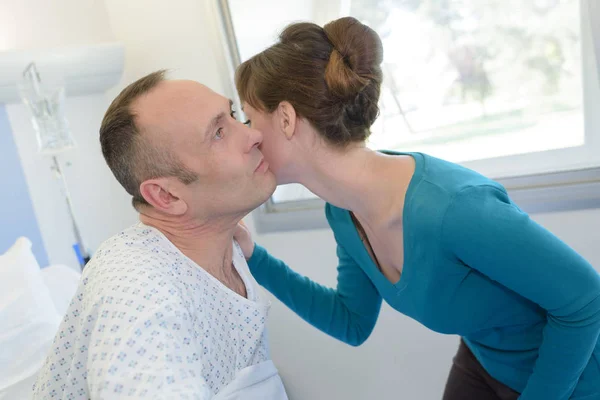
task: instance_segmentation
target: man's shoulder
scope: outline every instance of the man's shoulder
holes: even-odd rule
[[[96,298],[115,293],[120,293],[127,297],[128,295],[139,296],[152,296],[158,294],[174,296],[180,291],[181,282],[179,269],[183,267],[180,253],[174,252],[167,240],[154,230],[137,223],[108,239],[100,246],[84,269],[80,285],[86,297]]]
[[[96,268],[102,266],[139,266],[143,265],[148,269],[153,269],[168,268],[169,261],[177,261],[181,256],[164,236],[154,229],[141,224],[136,224],[116,234],[102,243],[94,254],[86,269],[91,268]]]
[[[121,231],[104,241],[99,247],[93,257],[103,257],[111,253],[115,249],[120,250],[143,251],[150,251],[156,248],[162,248],[167,249],[168,240],[159,232],[155,229],[139,223],[137,223]]]

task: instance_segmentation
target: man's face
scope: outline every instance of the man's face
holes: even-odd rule
[[[178,197],[187,203],[189,212],[194,216],[207,215],[216,216],[246,214],[267,200],[272,194],[275,188],[275,178],[258,147],[262,140],[261,133],[244,125],[234,118],[230,101],[197,82],[189,81],[164,81],[146,95],[136,101],[133,108],[138,116],[137,122],[142,135],[146,135],[152,144],[170,152],[191,172],[195,173],[198,177],[197,181],[189,185],[177,185]]]

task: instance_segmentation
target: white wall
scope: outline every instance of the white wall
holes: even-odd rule
[[[215,2],[211,0],[172,0],[168,1],[154,0],[105,0],[112,30],[117,40],[125,44],[126,50],[125,72],[121,85],[108,95],[114,95],[125,85],[150,72],[164,68],[172,70],[170,77],[175,78],[196,80],[205,84],[220,93],[227,95],[231,88],[227,81],[225,57],[217,27]]]
[[[125,201],[123,192],[112,177],[101,156],[98,140],[98,126],[109,101],[104,94],[75,98],[67,98],[66,113],[78,147],[59,156],[64,169],[72,196],[76,215],[86,244],[93,250],[110,235],[133,221],[132,214],[127,208],[113,207],[113,203]],[[0,4],[0,49],[50,48],[90,44],[114,41],[105,6],[103,1],[57,0],[50,2],[43,0],[3,0]],[[51,264],[62,263],[77,269],[78,263],[71,246],[75,243],[65,202],[59,183],[51,169],[51,159],[37,153],[37,144],[27,109],[21,104],[11,104],[6,107],[45,247]]]
[[[380,400],[433,400],[440,399],[458,341],[457,337],[433,333],[414,321],[396,312],[386,305],[382,309],[380,317],[373,334],[364,345],[354,348],[343,344],[318,331],[293,314],[277,300],[273,300],[269,323],[273,358],[279,368],[289,392],[291,400],[328,399],[361,400],[374,398]],[[323,284],[335,287],[336,271],[335,241],[330,231],[321,230],[287,233],[279,233],[256,236],[256,241],[296,270]],[[599,244],[600,209],[533,215],[533,219],[550,230],[584,256],[600,271],[600,251]]]
[[[113,36],[107,23],[107,15],[103,0],[1,0],[0,5],[0,50],[68,46],[111,41]]]

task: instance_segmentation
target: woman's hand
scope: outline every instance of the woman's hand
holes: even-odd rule
[[[243,253],[246,260],[250,259],[254,251],[255,245],[249,230],[243,221],[240,221],[237,226],[234,232],[234,238],[237,242],[242,250]]]

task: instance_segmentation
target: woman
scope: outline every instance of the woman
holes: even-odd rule
[[[291,24],[281,35],[278,43],[242,64],[236,72],[236,84],[251,126],[264,133],[263,152],[280,185],[298,181],[327,202],[326,215],[337,242],[338,284],[336,290],[325,288],[296,273],[255,244],[246,230],[241,227],[236,235],[256,279],[306,321],[332,336],[356,347],[366,340],[376,323],[382,298],[396,310],[439,332],[463,337],[445,388],[444,399],[600,399],[600,275],[582,257],[533,221],[512,202],[503,186],[466,168],[419,153],[373,152],[364,146],[377,115],[381,83],[382,43],[374,31],[352,18],[341,18],[322,27],[308,23]]]

